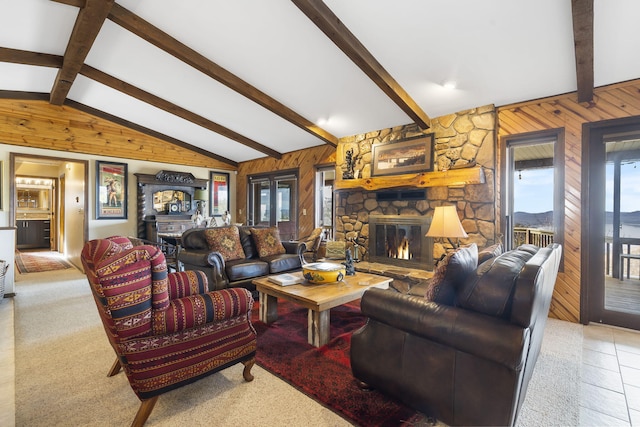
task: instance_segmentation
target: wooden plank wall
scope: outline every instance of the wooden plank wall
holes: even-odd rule
[[[314,227],[315,191],[315,178],[316,166],[330,164],[335,165],[336,159],[336,148],[326,145],[283,154],[282,159],[278,160],[271,158],[266,158],[240,163],[238,168],[237,183],[237,207],[238,211],[234,217],[239,222],[247,223],[247,176],[282,170],[297,170],[299,175],[298,230],[298,237],[305,237],[309,235]],[[307,215],[302,215],[303,209],[307,209]]]
[[[599,88],[594,91],[594,100],[590,103],[578,103],[576,93],[559,96],[497,108],[499,144],[505,136],[549,129],[565,128],[565,196],[564,271],[560,273],[556,285],[550,313],[552,317],[573,322],[580,322],[580,298],[581,276],[583,269],[581,263],[581,195],[583,191],[581,175],[582,127],[585,123],[640,115],[640,79]],[[498,171],[502,171],[501,164],[503,159],[498,159]]]
[[[158,162],[173,164],[232,170],[232,166],[210,157],[157,138],[67,106],[56,106],[42,100],[0,99],[0,143],[5,144],[80,153],[98,156],[107,155],[111,157]]]

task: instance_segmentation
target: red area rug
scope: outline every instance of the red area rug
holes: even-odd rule
[[[356,425],[367,426],[403,426],[414,425],[426,419],[422,414],[374,390],[370,391],[361,390],[351,372],[349,352],[352,332],[363,326],[367,318],[361,314],[358,305],[354,303],[331,309],[331,341],[323,347],[316,348],[307,343],[307,310],[280,300],[278,307],[278,320],[268,326],[258,320],[257,305],[252,314],[254,326],[258,332],[257,363],[263,368],[276,375]]]
[[[38,251],[34,252],[16,252],[15,260],[19,273],[23,274],[27,273],[51,271],[73,268],[73,266],[62,257],[59,253],[50,251]]]

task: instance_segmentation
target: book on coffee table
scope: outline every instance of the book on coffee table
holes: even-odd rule
[[[297,274],[287,273],[273,276],[269,276],[268,279],[272,282],[282,286],[287,286],[296,284],[303,283],[304,279],[301,273]]]

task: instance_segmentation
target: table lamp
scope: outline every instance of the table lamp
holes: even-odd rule
[[[198,201],[198,209],[201,213],[202,215],[206,216],[205,208],[206,208],[207,191],[204,189],[196,189],[195,192],[194,196],[194,200]]]
[[[455,206],[440,206],[435,208],[433,218],[428,231],[426,234],[427,237],[446,237],[454,248],[459,248],[459,238],[461,237],[465,238],[468,237],[459,219]],[[457,238],[457,242],[455,245],[451,239],[452,238]]]

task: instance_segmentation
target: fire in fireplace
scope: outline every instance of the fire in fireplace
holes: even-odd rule
[[[431,218],[420,216],[392,215],[369,215],[369,261],[412,268],[432,270],[433,266],[433,239],[425,236],[429,228]]]

